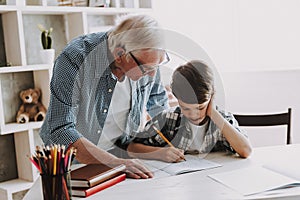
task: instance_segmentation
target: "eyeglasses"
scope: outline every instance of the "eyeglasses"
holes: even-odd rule
[[[129,53],[133,59],[136,63],[143,75],[147,74],[153,71],[157,70],[158,67],[167,63],[171,60],[170,59],[166,51],[165,53],[164,60],[160,63],[153,66],[147,66],[143,64],[139,61],[138,60],[132,53],[133,52],[129,52]]]

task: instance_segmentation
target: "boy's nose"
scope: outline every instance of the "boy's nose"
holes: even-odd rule
[[[190,112],[190,116],[193,118],[198,118],[200,116],[200,112],[196,110]]]

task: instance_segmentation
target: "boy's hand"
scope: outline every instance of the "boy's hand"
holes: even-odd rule
[[[166,147],[161,149],[159,153],[161,154],[161,160],[167,162],[179,162],[184,160],[184,151],[180,149],[172,147]]]
[[[212,96],[207,107],[207,110],[206,113],[208,117],[209,115],[210,119],[215,110],[214,100],[213,96]]]

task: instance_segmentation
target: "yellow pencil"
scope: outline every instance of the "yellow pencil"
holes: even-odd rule
[[[53,175],[56,175],[56,171],[57,159],[57,146],[55,143],[54,147],[54,151],[53,164]]]
[[[153,127],[154,129],[160,136],[170,147],[174,147],[172,143],[160,132],[162,131],[159,131],[154,125]]]
[[[163,135],[163,133],[154,126],[153,127],[154,129],[160,136],[170,147],[174,147],[175,148],[173,144]],[[185,161],[187,160],[183,157],[182,159],[186,160]]]

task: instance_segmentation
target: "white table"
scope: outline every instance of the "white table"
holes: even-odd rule
[[[203,199],[207,200],[238,199],[244,199],[242,195],[226,186],[211,179],[207,175],[256,165],[269,164],[281,165],[288,170],[296,165],[300,167],[300,144],[293,145],[256,148],[248,159],[243,159],[224,153],[212,153],[207,156],[206,159],[222,164],[222,167],[174,176],[168,176],[144,180],[138,180],[128,179],[112,187],[106,189],[85,199],[87,200],[94,199],[109,200],[113,199],[132,200],[170,200],[184,200]],[[24,198],[24,200],[40,200],[42,195],[41,185],[38,179],[37,181],[29,191]],[[283,195],[285,196],[276,198],[277,199],[300,199],[300,187],[297,192],[292,194],[288,192]],[[79,198],[73,198],[74,199],[81,199]]]

